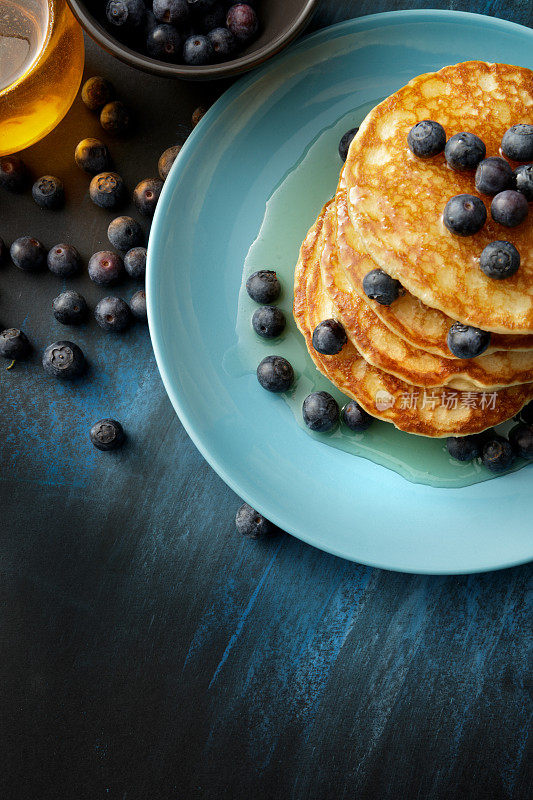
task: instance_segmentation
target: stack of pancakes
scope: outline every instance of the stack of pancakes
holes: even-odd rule
[[[512,125],[523,122],[533,123],[533,73],[526,69],[500,64],[467,62],[417,77],[369,113],[351,144],[335,197],[323,208],[302,245],[295,275],[294,316],[316,366],[336,387],[374,416],[391,422],[401,430],[432,437],[459,436],[479,432],[511,418],[533,398],[533,204],[524,223],[508,229],[490,219],[490,198],[476,192],[473,173],[451,170],[442,153],[429,159],[416,158],[407,147],[407,133],[420,120],[431,119],[444,126],[447,138],[462,131],[474,133],[484,141],[488,156],[499,156],[502,136]],[[454,236],[442,223],[442,212],[448,200],[459,193],[481,196],[488,210],[488,221],[479,233],[466,237]],[[510,240],[520,252],[521,264],[516,274],[500,281],[486,276],[479,267],[479,256],[489,241]],[[454,357],[447,344],[448,331],[456,321],[491,332],[490,347],[473,360]],[[378,267],[402,284],[400,295],[389,307],[368,298],[363,289],[363,277]],[[337,355],[323,355],[314,349],[311,336],[317,324],[332,318],[343,324],[348,341]]]

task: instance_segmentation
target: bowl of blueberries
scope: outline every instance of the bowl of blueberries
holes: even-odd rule
[[[68,0],[70,7],[88,34],[106,50],[131,66],[162,76],[195,80],[225,78],[244,72],[260,64],[282,49],[302,31],[309,20],[317,4],[317,0],[252,0],[241,3],[224,0]]]

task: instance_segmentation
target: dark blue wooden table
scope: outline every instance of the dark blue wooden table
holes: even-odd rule
[[[138,327],[119,337],[106,336],[92,323],[71,336],[83,346],[92,367],[76,388],[44,379],[38,357],[0,374],[0,439],[1,457],[0,554],[2,574],[1,655],[2,798],[67,800],[197,798],[240,800],[442,800],[529,800],[533,795],[531,763],[531,568],[468,577],[419,577],[370,569],[323,554],[284,534],[259,544],[240,539],[232,522],[239,501],[198,454],[173,412],[158,375],[146,329]],[[52,214],[37,210],[29,198],[0,197],[1,234],[7,241],[29,232],[51,245],[66,238],[77,245],[85,258],[105,245],[108,214],[90,205],[86,181],[73,164],[72,153],[79,138],[101,134],[97,122],[78,100],[60,128],[24,155],[37,174],[57,173],[64,179],[69,199],[65,211]],[[156,172],[157,158],[195,107],[221,88],[164,82],[127,69],[88,43],[86,73],[110,76],[139,119],[135,137],[109,145],[129,186]],[[50,314],[50,302],[63,285],[50,275],[28,276],[7,265],[0,272],[0,324],[23,327],[38,350],[66,333]],[[527,24],[533,23],[533,2],[323,2],[314,27],[363,13],[426,6],[484,12]],[[120,453],[100,454],[87,441],[88,428],[107,414],[122,420],[129,436],[128,445]],[[83,277],[74,281],[93,305],[104,293]],[[136,287],[124,285],[118,291],[128,298]]]

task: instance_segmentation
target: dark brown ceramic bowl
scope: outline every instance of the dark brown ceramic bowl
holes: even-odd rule
[[[242,73],[262,63],[281,50],[303,30],[310,18],[319,0],[259,0],[256,5],[261,24],[260,34],[257,39],[236,58],[225,62],[200,67],[196,67],[159,61],[132,49],[114,36],[104,24],[106,3],[102,0],[67,0],[73,12],[83,27],[94,40],[110,53],[129,65],[157,75],[194,80],[226,78]]]

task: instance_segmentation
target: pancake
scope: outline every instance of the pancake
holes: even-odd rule
[[[366,250],[376,263],[424,303],[443,312],[454,320],[498,333],[533,334],[533,214],[515,228],[503,227],[489,217],[482,230],[473,236],[463,237],[451,235],[442,222],[442,212],[447,201],[455,195],[467,193],[481,196],[488,209],[491,198],[480,194],[474,189],[474,171],[460,172],[448,168],[443,153],[428,159],[416,158],[408,148],[406,139],[410,128],[422,119],[432,119],[444,125],[447,138],[461,131],[474,132],[485,142],[488,156],[498,155],[503,134],[512,125],[520,122],[533,123],[533,73],[527,69],[509,65],[470,61],[418,77],[374,108],[367,116],[351,144],[344,172],[348,191],[349,214]],[[499,281],[487,277],[479,267],[479,256],[489,241],[510,240],[521,253],[521,266],[513,276]]]
[[[439,387],[426,394],[423,390],[413,392],[412,386],[368,364],[349,340],[338,355],[324,356],[317,353],[312,346],[312,332],[318,323],[334,314],[334,307],[322,286],[319,259],[323,241],[323,221],[327,209],[326,205],[302,244],[295,272],[294,301],[294,316],[298,326],[305,338],[308,350],[318,369],[327,377],[347,396],[357,400],[366,411],[375,417],[391,422],[400,429],[411,433],[433,437],[470,434],[480,432],[513,416],[533,397],[533,384],[527,384],[491,393],[460,392]]]
[[[389,329],[376,314],[370,301],[362,291],[354,292],[339,262],[337,243],[338,230],[335,201],[329,205],[323,221],[322,238],[324,242],[320,262],[322,284],[329,296],[336,312],[333,316],[341,321],[351,341],[369,363],[411,384],[424,387],[448,386],[463,390],[492,390],[514,385],[533,381],[533,351],[515,352],[497,352],[468,360],[444,358],[414,347]],[[365,271],[369,270],[368,257],[354,248],[350,255],[350,261],[362,261],[366,264]]]

